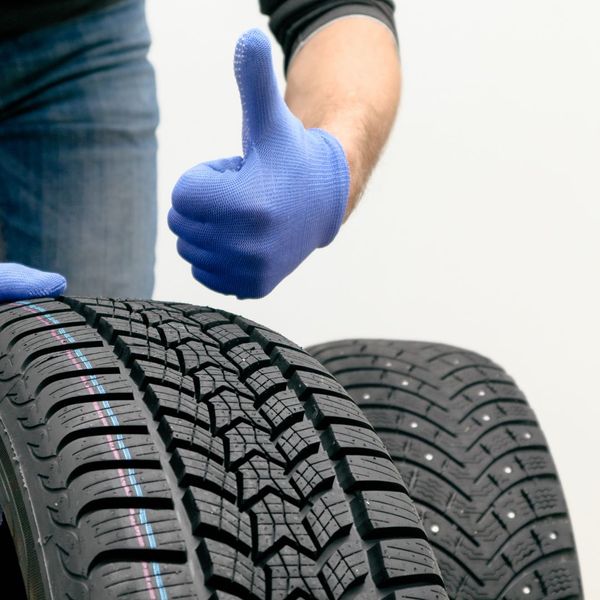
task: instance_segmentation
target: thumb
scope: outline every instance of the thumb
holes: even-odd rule
[[[286,110],[286,106],[279,90],[273,66],[271,49],[271,45],[266,35],[257,29],[251,29],[242,35],[237,42],[235,53],[234,64],[235,75],[241,99],[243,114],[243,147],[245,156],[251,144],[261,136],[263,132],[273,125],[281,114]]]

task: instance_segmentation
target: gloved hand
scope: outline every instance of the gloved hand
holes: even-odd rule
[[[192,273],[196,279],[215,291],[244,298],[262,297],[267,294],[315,249],[329,244],[338,232],[345,212],[349,188],[349,168],[343,148],[334,136],[321,129],[308,129],[290,112],[278,88],[272,63],[270,42],[260,30],[249,30],[237,42],[234,66],[243,109],[243,155],[200,164],[187,171],[177,182],[172,195],[173,207],[169,214],[169,226],[178,237],[178,250],[181,256],[192,264]]]
[[[14,263],[0,263],[0,302],[4,302],[42,297],[55,297],[62,294],[66,287],[66,281],[63,276],[55,273],[44,272]]]

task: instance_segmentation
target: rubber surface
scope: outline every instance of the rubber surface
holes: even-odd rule
[[[15,544],[29,599],[173,599],[372,599],[439,600],[447,598],[430,545],[401,479],[381,441],[346,392],[318,362],[283,337],[263,327],[224,312],[178,304],[69,298],[20,302],[0,307],[0,498]]]
[[[435,552],[451,598],[459,600],[562,600],[583,598],[573,535],[561,486],[545,438],[527,401],[512,379],[497,365],[476,353],[440,344],[378,340],[347,340],[313,347],[309,349],[337,378],[361,407],[381,437],[408,485],[410,494],[417,505]]]

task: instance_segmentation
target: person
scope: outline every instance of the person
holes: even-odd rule
[[[63,294],[67,280],[69,294],[148,298],[152,295],[156,222],[156,129],[158,116],[153,69],[146,58],[150,43],[143,0],[54,0],[43,2],[15,0],[4,3],[0,36],[0,301]],[[358,202],[391,129],[399,105],[400,67],[393,3],[389,0],[342,1],[338,0],[260,0],[261,11],[269,16],[271,30],[285,51],[286,96],[278,90],[268,38],[256,29],[242,35],[235,50],[234,69],[243,108],[243,155],[199,164],[182,175],[173,192],[169,225],[178,237],[178,253],[192,265],[193,277],[211,289],[243,298],[264,297],[315,249],[329,244]],[[191,76],[189,86],[202,85]]]

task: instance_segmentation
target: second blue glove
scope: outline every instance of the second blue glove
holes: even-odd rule
[[[178,237],[178,250],[182,257],[191,263],[194,277],[215,291],[244,298],[254,298],[266,295],[316,248],[328,245],[338,232],[345,212],[349,189],[349,169],[342,146],[334,136],[321,129],[306,129],[288,108],[278,88],[272,62],[270,42],[260,30],[250,30],[239,39],[235,54],[235,73],[243,108],[243,155],[200,164],[187,171],[178,181],[172,195],[173,206],[169,214],[169,226]]]
[[[61,295],[64,291],[66,287],[66,280],[61,274],[40,271],[20,264],[12,263],[0,263],[0,302],[5,302],[43,297],[55,297]]]

